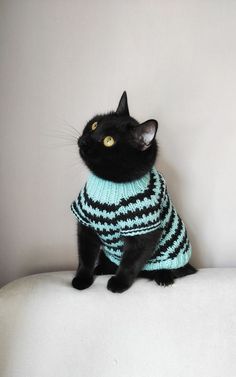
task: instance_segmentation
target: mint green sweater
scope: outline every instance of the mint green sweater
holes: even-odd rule
[[[162,175],[153,167],[150,172],[141,178],[127,183],[117,183],[101,179],[93,174],[90,175],[86,184],[80,193],[77,199],[72,203],[71,208],[77,219],[83,224],[93,229],[98,235],[101,241],[103,250],[109,260],[119,266],[122,257],[124,242],[124,237],[144,234],[157,229],[163,230],[159,243],[157,243],[152,256],[142,270],[175,269],[183,266],[189,261],[191,254],[191,247],[184,224],[174,207],[168,194],[166,183]]]

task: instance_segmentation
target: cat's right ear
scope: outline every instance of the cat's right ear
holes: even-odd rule
[[[150,147],[155,138],[158,127],[158,123],[155,119],[151,119],[147,121],[134,127],[132,127],[131,132],[131,141],[134,146],[139,150],[144,151]]]
[[[120,115],[125,115],[129,116],[129,112],[128,105],[127,95],[126,91],[124,91],[119,102],[118,109],[117,107],[116,113]]]

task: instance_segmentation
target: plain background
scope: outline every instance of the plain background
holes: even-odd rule
[[[0,150],[0,205],[1,209],[0,252],[0,279],[2,284],[24,275],[38,272],[65,269],[77,269],[76,224],[69,208],[85,181],[88,174],[77,153],[75,128],[81,132],[86,121],[95,113],[115,109],[123,90],[127,89],[131,114],[141,122],[149,118],[156,118],[159,123],[158,139],[160,146],[160,155],[157,166],[165,175],[173,201],[186,223],[193,246],[193,262],[197,267],[236,266],[235,233],[236,223],[235,186],[236,182],[235,161],[236,111],[235,107],[236,89],[236,1],[182,0],[85,1],[59,0],[1,0],[0,5],[0,86],[1,145]]]

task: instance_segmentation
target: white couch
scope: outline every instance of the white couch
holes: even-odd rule
[[[159,287],[153,282],[140,279],[124,294],[113,294],[105,288],[108,277],[98,277],[92,287],[84,291],[77,291],[70,286],[74,272],[57,272],[34,275],[19,279],[7,285],[0,290],[0,377],[190,377],[236,377],[236,268],[201,269],[197,274],[177,280],[172,287]]]

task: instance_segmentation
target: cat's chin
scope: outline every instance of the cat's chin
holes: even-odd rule
[[[130,182],[139,179],[149,172],[151,168],[153,166],[150,166],[150,168],[141,170],[135,171],[135,169],[129,172],[122,172],[122,174],[115,173],[113,170],[113,172],[97,171],[96,169],[92,169],[87,165],[91,173],[92,173],[98,177],[105,180],[110,181],[117,183],[121,183]]]
[[[118,183],[122,183],[129,182],[139,179],[148,173],[155,164],[155,158],[150,159],[149,161],[142,164],[140,160],[135,166],[134,164],[121,167],[122,166],[109,166],[111,165],[105,166],[106,165],[100,166],[98,159],[89,159],[83,158],[83,161],[91,173],[102,179]]]
[[[86,156],[84,151],[83,150],[79,150],[80,157],[81,157],[83,161]]]
[[[88,150],[84,151],[86,150],[80,149],[79,152],[80,156],[85,164],[88,166],[88,164],[87,160],[90,159],[91,159],[92,155],[92,153]]]

